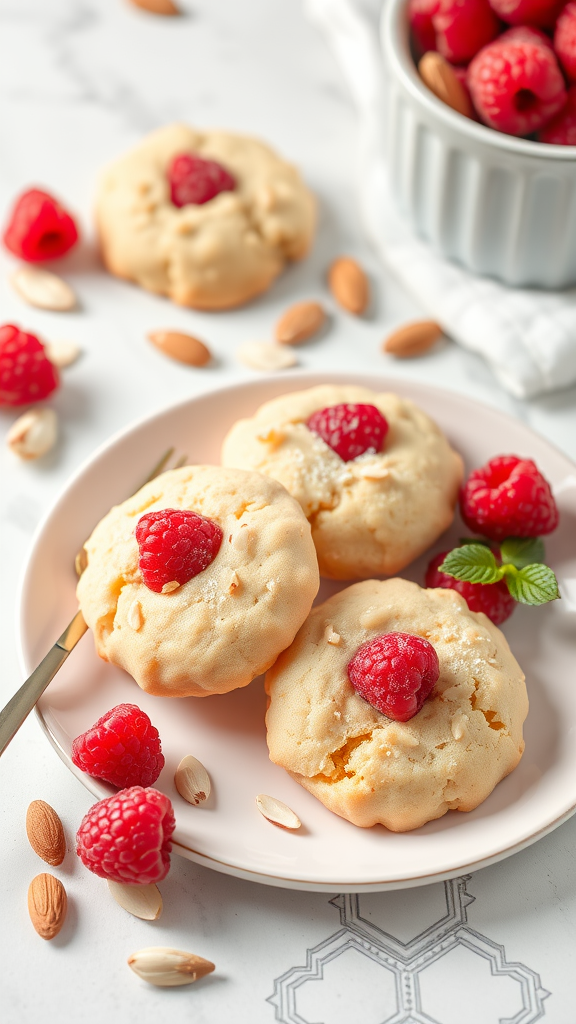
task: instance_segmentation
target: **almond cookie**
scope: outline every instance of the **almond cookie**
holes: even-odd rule
[[[256,470],[278,479],[299,502],[310,523],[322,575],[338,579],[368,578],[377,575],[394,575],[426,550],[451,523],[463,472],[462,460],[432,420],[410,400],[356,386],[324,385],[285,395],[264,404],[252,418],[236,422],[223,443],[222,464]],[[364,430],[363,445],[370,443],[364,453],[346,460],[311,427],[321,412],[343,407],[368,407],[373,410],[359,427]],[[339,448],[345,457],[362,448],[349,446]],[[358,430],[343,437],[343,442],[358,441]]]
[[[461,595],[446,589],[425,590],[410,581],[396,579],[355,583],[313,610],[289,649],[282,654],[265,678],[270,703],[266,718],[270,758],[335,813],[364,828],[379,823],[394,831],[408,831],[453,810],[471,811],[487,798],[499,781],[515,768],[523,754],[522,726],[529,709],[524,676],[502,633],[484,614],[471,612]],[[418,712],[408,721],[393,721],[361,697],[350,681],[347,668],[361,646],[376,637],[398,632],[426,639],[438,657],[439,674],[433,689]]]
[[[289,261],[304,258],[312,243],[316,220],[315,201],[296,169],[277,156],[270,148],[255,139],[218,131],[200,131],[176,123],[156,131],[108,167],[101,176],[96,198],[96,218],[104,263],[113,274],[134,281],[150,291],[168,296],[178,304],[208,311],[241,305],[267,289]],[[186,179],[189,164],[197,178]]]
[[[319,585],[317,561],[308,523],[296,501],[277,482],[255,473],[210,466],[191,466],[163,473],[122,504],[113,508],[100,522],[87,542],[88,564],[78,583],[78,598],[83,615],[93,631],[98,654],[129,672],[146,692],[166,696],[203,696],[244,686],[272,665],[278,654],[290,644],[310,610]],[[195,562],[191,579],[183,575],[179,549],[171,563],[162,548],[153,550],[147,563],[143,558],[145,543],[140,535],[145,522],[152,532],[160,509],[200,520],[201,545],[192,551]],[[166,583],[159,563],[166,562]],[[167,539],[162,534],[155,547]]]

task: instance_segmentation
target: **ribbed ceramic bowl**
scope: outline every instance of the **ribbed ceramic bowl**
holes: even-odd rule
[[[562,288],[576,283],[576,147],[555,146],[520,139],[497,132],[460,115],[436,98],[422,83],[410,52],[406,0],[385,0],[381,26],[387,84],[388,115],[386,129],[387,156],[394,195],[416,231],[443,254],[479,274],[491,275],[511,285]]]

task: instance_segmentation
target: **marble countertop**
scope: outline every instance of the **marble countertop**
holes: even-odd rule
[[[0,698],[2,705],[21,682],[13,613],[18,582],[34,527],[75,468],[114,430],[174,400],[253,375],[233,357],[240,342],[269,336],[272,325],[289,302],[308,297],[329,302],[324,270],[336,253],[350,252],[370,270],[377,299],[372,315],[363,321],[336,315],[328,334],[298,352],[302,367],[377,370],[455,389],[518,416],[569,454],[576,450],[575,389],[523,404],[502,392],[481,360],[449,343],[426,358],[399,364],[379,352],[384,333],[419,310],[380,267],[362,236],[355,200],[355,116],[334,59],[298,4],[283,0],[182,0],[183,17],[159,19],[117,0],[1,0],[0,13],[1,139],[0,210],[5,211],[17,191],[36,183],[60,195],[80,216],[85,241],[60,267],[80,295],[81,309],[63,315],[24,307],[6,281],[14,262],[0,253],[2,322],[14,321],[49,338],[72,338],[84,349],[53,403],[61,418],[62,435],[56,451],[38,464],[19,464],[3,446],[0,451],[0,616],[2,663]],[[177,858],[163,886],[164,914],[153,926],[132,918],[105,897],[99,880],[87,874],[70,851],[60,871],[71,900],[66,926],[54,941],[45,944],[33,932],[26,911],[27,883],[43,868],[24,837],[25,810],[31,799],[44,798],[60,811],[70,838],[92,800],[60,761],[31,717],[0,761],[3,822],[0,927],[3,1023],[156,1020],[168,1014],[173,1022],[323,1024],[496,1024],[500,1019],[526,1024],[544,1018],[552,1024],[573,1024],[572,965],[576,926],[575,819],[512,859],[464,878],[419,889],[357,897],[284,891],[226,877]],[[95,175],[100,165],[158,125],[178,119],[261,135],[300,166],[320,200],[320,229],[314,252],[306,262],[290,269],[264,298],[244,309],[214,316],[182,309],[105,275],[96,257],[90,215]],[[216,962],[217,971],[194,987],[165,991],[150,988],[129,973],[124,960],[133,950],[153,944],[187,948]],[[146,330],[170,325],[205,337],[218,357],[215,367],[197,372],[168,361],[145,341]],[[14,416],[1,412],[0,431],[5,434]]]

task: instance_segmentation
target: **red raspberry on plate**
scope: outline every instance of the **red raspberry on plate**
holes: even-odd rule
[[[512,455],[503,455],[490,460],[486,465],[472,472],[460,493],[460,509],[463,520],[472,531],[497,541],[510,537],[538,537],[549,533],[556,529],[559,519],[558,510],[549,485],[533,461]]]
[[[73,247],[78,238],[78,231],[74,219],[57,200],[46,192],[36,189],[32,189],[23,193],[16,201],[3,237],[4,244],[12,253],[29,262],[38,262],[61,257]]]
[[[569,2],[562,10],[556,23],[553,42],[555,52],[565,73],[570,81],[576,82],[576,2]]]
[[[468,69],[467,80],[474,105],[482,121],[490,127],[512,135],[521,136],[537,131],[561,109],[567,99],[564,80],[553,51],[539,40],[526,38],[526,28],[510,30],[480,51],[472,61]]]
[[[140,551],[139,566],[144,583],[149,589],[158,593],[168,593],[182,585],[207,568],[218,554],[223,536],[221,528],[213,521],[195,512],[181,509],[162,509],[143,515],[138,521],[135,532]]]
[[[455,64],[465,64],[497,36],[500,30],[500,24],[487,0],[440,0],[431,18],[436,37],[436,49],[449,61]]]
[[[572,85],[568,91],[566,103],[559,113],[541,129],[538,135],[538,141],[550,144],[576,146],[576,85]]]
[[[102,779],[121,789],[136,785],[147,787],[155,783],[164,765],[164,758],[158,733],[145,712],[134,704],[121,704],[106,713],[89,729],[73,741],[71,757],[74,764],[92,777]]]
[[[563,0],[489,0],[491,6],[497,15],[504,21],[511,25],[534,26],[549,28],[553,26],[559,10],[561,9]]]
[[[476,584],[456,579],[438,569],[449,552],[445,550],[433,558],[428,567],[425,578],[425,587],[430,588],[442,588],[453,589],[463,596],[471,610],[475,612],[483,612],[494,624],[499,625],[509,618],[514,610],[516,603],[514,599],[510,594],[504,580],[491,584]]]
[[[404,633],[394,632],[379,636],[361,646],[348,664],[348,676],[352,685],[362,698],[390,719],[406,722],[419,712],[439,677],[439,660],[434,648],[425,638]]]
[[[174,813],[169,798],[156,789],[133,786],[95,804],[84,817],[77,833],[77,854],[87,868],[100,877],[123,883],[144,885],[161,881],[168,873],[170,865],[171,837],[175,827]]]
[[[171,192],[171,201],[175,206],[180,207],[189,204],[202,205],[224,191],[231,191],[235,189],[236,181],[229,171],[216,161],[203,158],[197,155],[184,153],[176,155],[169,166],[167,174]]]
[[[39,401],[47,397],[58,387],[59,381],[58,371],[46,356],[44,347],[37,337],[22,331],[14,325],[7,324],[0,327],[0,406],[16,406]]]
[[[350,461],[367,452],[379,452],[388,431],[388,422],[375,406],[367,404],[343,403],[316,411],[310,417],[307,422],[308,428],[320,437],[344,461]]]

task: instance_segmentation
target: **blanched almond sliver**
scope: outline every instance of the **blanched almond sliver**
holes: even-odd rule
[[[15,271],[10,280],[14,288],[27,303],[36,307],[56,311],[68,311],[75,308],[77,304],[75,293],[69,284],[55,274],[41,268],[25,266]]]
[[[111,880],[106,880],[111,894],[117,903],[130,914],[144,920],[156,920],[160,917],[163,906],[162,898],[159,889],[155,884],[141,885],[131,885],[119,883]]]
[[[264,794],[259,794],[256,798],[256,804],[260,812],[266,819],[280,827],[290,830],[295,830],[301,827],[301,822],[297,815],[283,802],[271,796]]]
[[[297,364],[297,359],[291,347],[263,341],[253,341],[241,345],[236,351],[236,355],[239,361],[250,368],[266,372],[277,371],[288,368]]]
[[[209,775],[203,764],[192,755],[188,755],[181,760],[174,777],[175,786],[178,792],[189,804],[198,805],[207,799],[211,791],[211,783]]]

